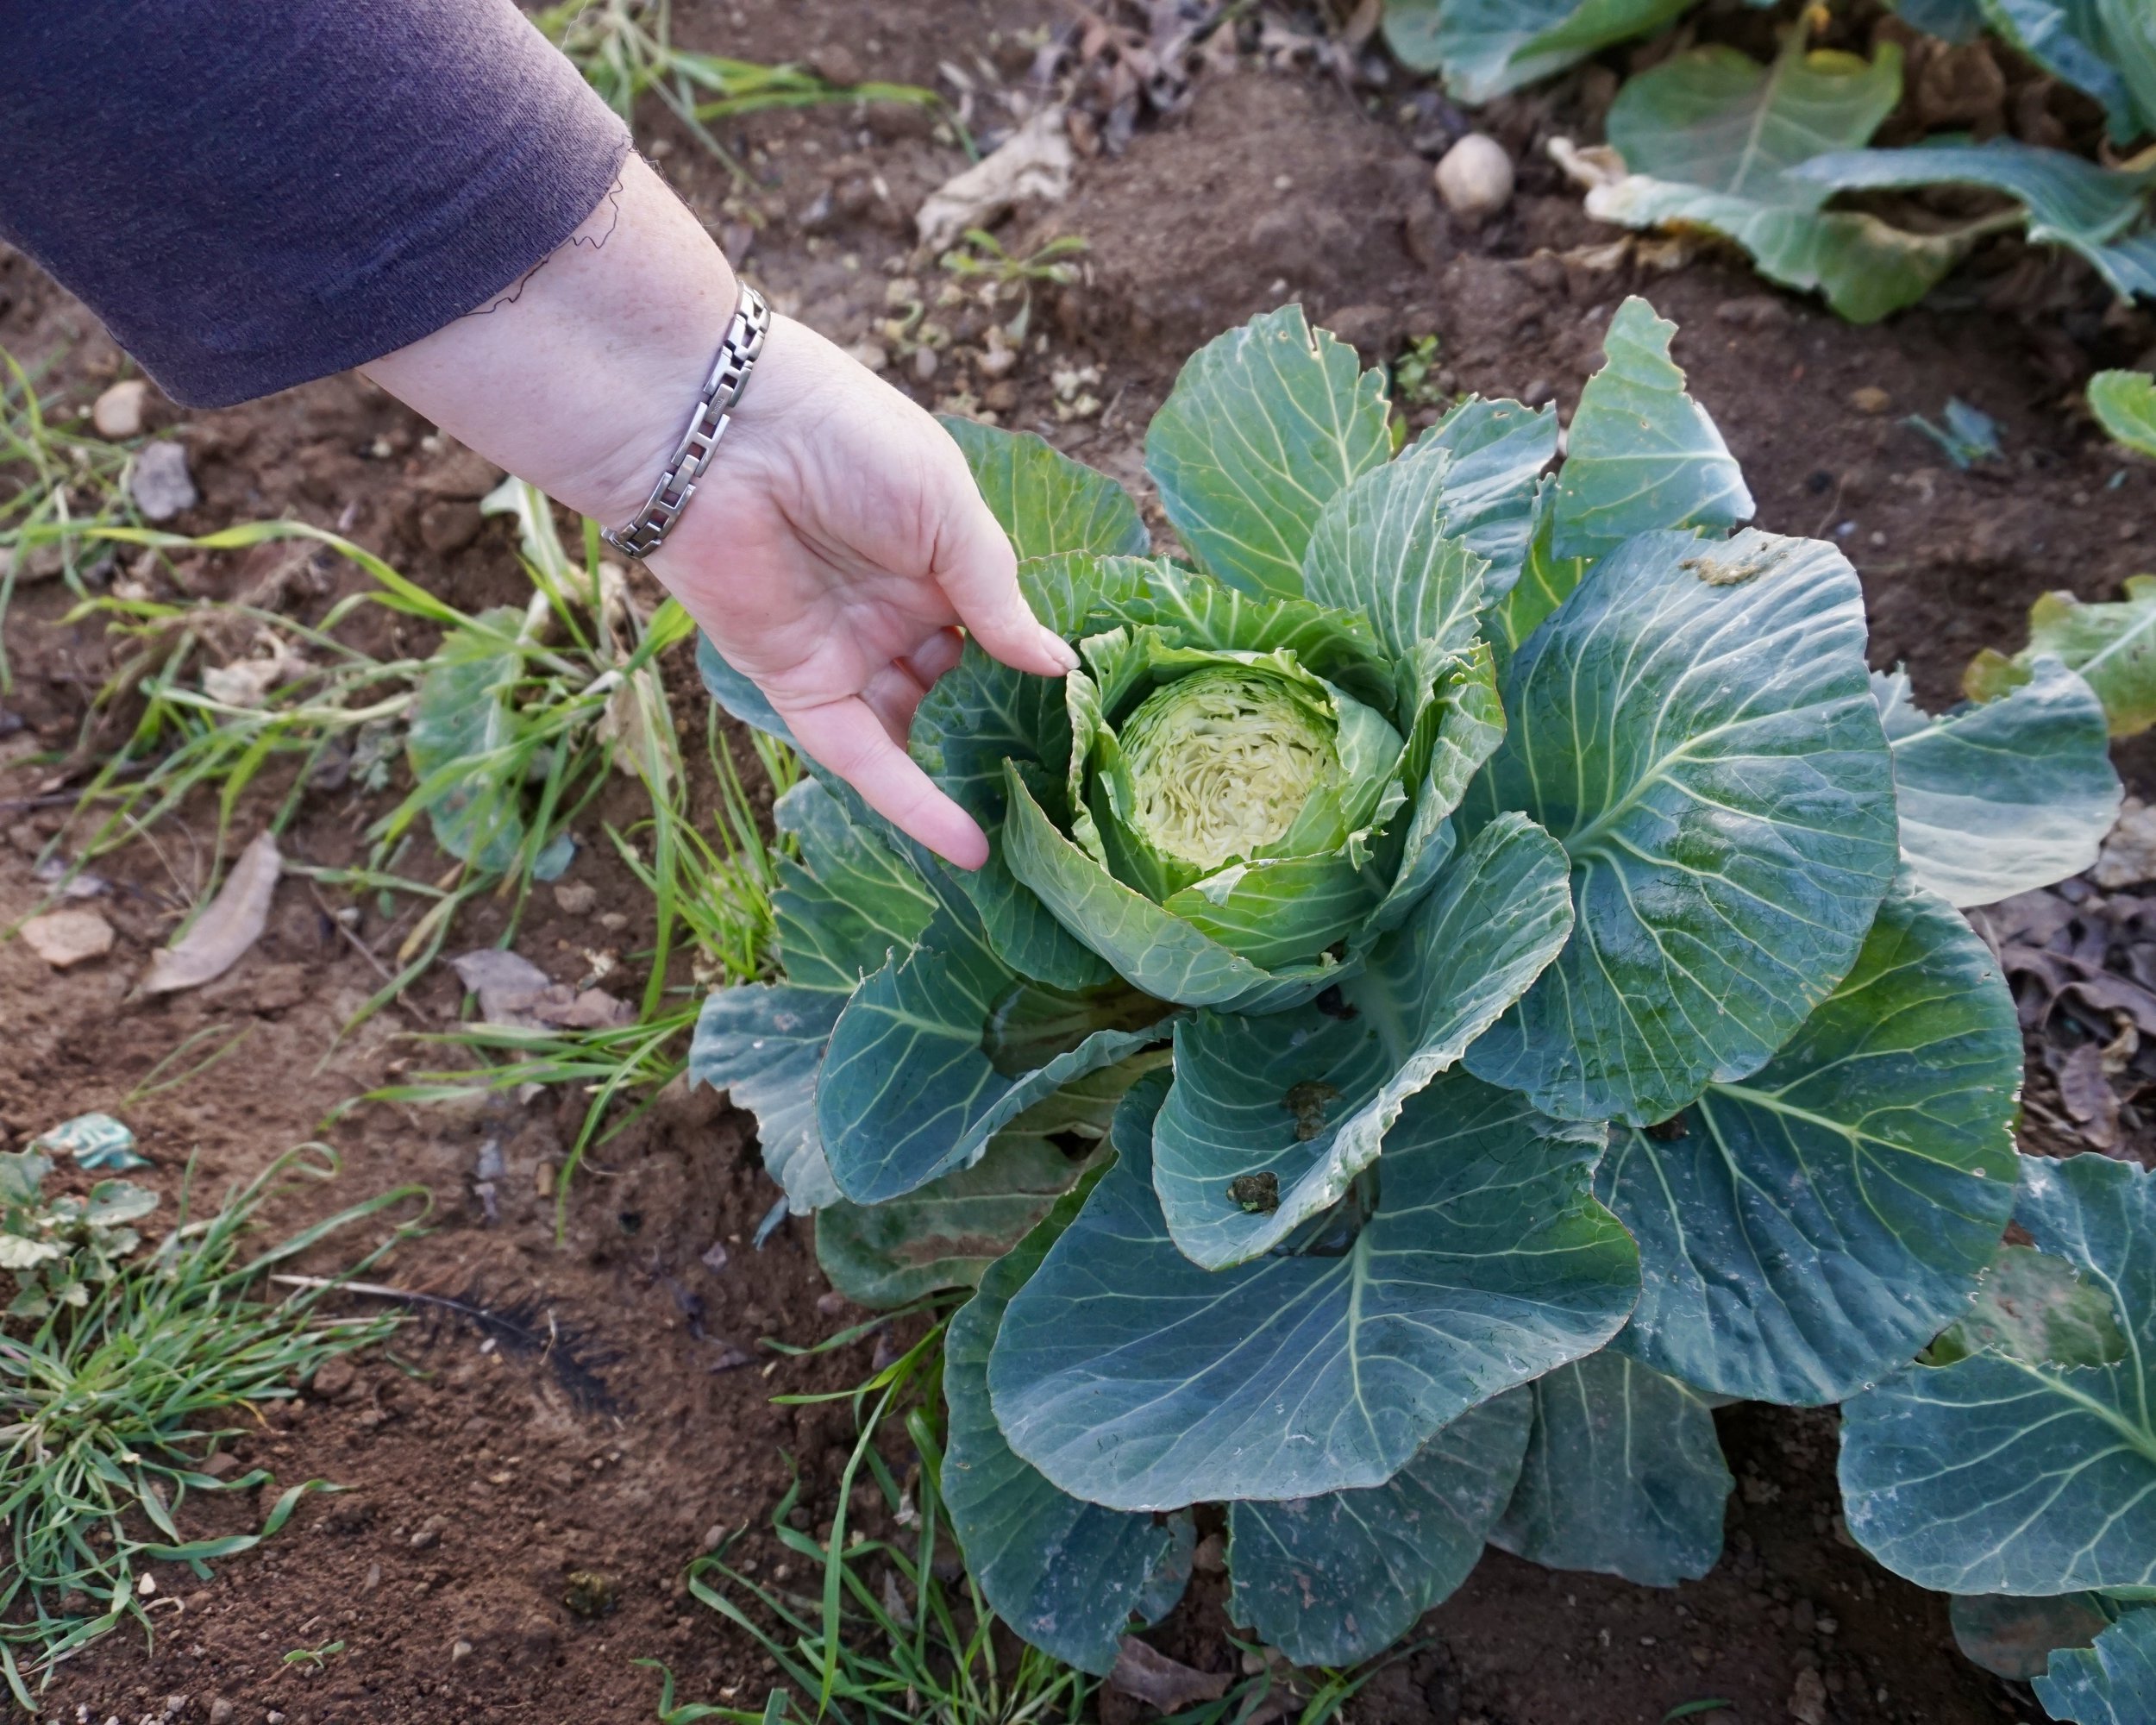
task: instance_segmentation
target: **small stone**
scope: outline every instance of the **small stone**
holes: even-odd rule
[[[917,349],[913,356],[912,367],[916,381],[924,384],[931,383],[938,373],[940,362],[933,348],[923,347]]]
[[[1866,385],[1852,391],[1849,399],[1852,406],[1866,416],[1877,416],[1886,412],[1891,405],[1892,398],[1887,391],[1877,386]]]
[[[235,1716],[236,1710],[235,1703],[224,1697],[216,1697],[210,1701],[208,1711],[209,1725],[229,1725]]]
[[[1433,176],[1438,192],[1455,216],[1470,223],[1478,223],[1505,208],[1512,198],[1514,183],[1514,166],[1504,147],[1485,134],[1470,133],[1451,147],[1436,166]]]
[[[815,1307],[820,1314],[826,1317],[837,1317],[845,1310],[847,1304],[845,1296],[836,1290],[830,1290],[818,1297]]]
[[[450,1658],[453,1664],[470,1657],[473,1651],[473,1643],[460,1636],[453,1644],[450,1652]]]
[[[143,380],[127,380],[111,385],[97,397],[92,411],[92,424],[97,435],[109,441],[124,441],[138,436],[142,432],[149,385]]]
[[[439,1544],[447,1526],[445,1517],[436,1515],[428,1518],[418,1529],[411,1535],[408,1543],[411,1550],[422,1551],[432,1548]]]
[[[1824,1681],[1819,1671],[1807,1668],[1798,1672],[1788,1708],[1790,1717],[1802,1725],[1827,1725],[1827,1693]]]
[[[112,926],[98,912],[85,910],[63,910],[29,919],[21,927],[22,937],[29,949],[54,969],[66,969],[109,953],[116,940]]]
[[[841,44],[831,44],[813,49],[808,55],[808,64],[812,71],[831,85],[845,89],[857,85],[863,80],[860,61],[850,49]]]
[[[317,1370],[309,1383],[310,1392],[322,1400],[337,1400],[345,1396],[356,1383],[358,1373],[349,1356],[336,1355],[325,1361]]]
[[[286,1715],[280,1710],[272,1709],[265,1715],[265,1725],[285,1725]]]
[[[599,919],[601,927],[610,932],[617,932],[628,927],[629,919],[626,913],[616,911],[610,911],[600,914]]]
[[[715,1274],[724,1272],[730,1260],[727,1248],[724,1242],[714,1242],[700,1254],[699,1262],[706,1270]]]
[[[1193,1566],[1196,1572],[1209,1575],[1225,1573],[1226,1567],[1225,1541],[1221,1534],[1213,1532],[1198,1542],[1193,1555]]]
[[[201,500],[189,468],[185,448],[177,442],[165,441],[148,444],[137,454],[128,473],[128,488],[143,518],[153,523],[163,523],[195,506]]]
[[[1789,309],[1783,300],[1771,294],[1755,294],[1738,297],[1721,302],[1715,310],[1718,320],[1733,327],[1757,333],[1783,327],[1792,320]]]
[[[598,898],[597,888],[589,882],[560,882],[554,886],[553,894],[556,905],[565,914],[580,917],[590,914],[596,907]]]

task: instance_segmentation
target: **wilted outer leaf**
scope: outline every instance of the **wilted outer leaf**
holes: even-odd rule
[[[2156,575],[2128,577],[2124,600],[2086,603],[2063,591],[2046,593],[2031,606],[2028,646],[2010,660],[1988,650],[1977,656],[1964,675],[1965,691],[1979,702],[1993,699],[2033,678],[2036,661],[2049,654],[2084,677],[2102,701],[2113,737],[2135,735],[2156,723]]]
[[[457,628],[445,636],[417,686],[405,748],[411,771],[423,786],[439,774],[447,775],[430,794],[429,814],[436,841],[447,854],[488,872],[509,869],[525,837],[520,787],[505,760],[484,758],[511,748],[522,723],[508,698],[523,673],[523,654],[501,640],[516,638],[523,625],[523,613],[513,606],[489,609],[477,619],[489,632]],[[475,763],[461,775],[449,770],[465,761]]]
[[[1902,884],[1890,894],[1850,975],[1763,1070],[1740,1082],[1714,1084],[1670,1126],[1618,1132],[1596,1188],[1641,1245],[1643,1299],[1615,1347],[1711,1392],[1794,1404],[1831,1402],[1893,1371],[1964,1307],[1996,1246],[2014,1204],[2014,1125],[2023,1060],[2014,1004],[1989,950],[1960,916],[1933,895]]]
[[[1956,1643],[1964,1656],[1996,1675],[2023,1682],[2044,1673],[2057,1649],[2088,1647],[2116,1615],[2115,1607],[2108,1609],[2101,1596],[2087,1592],[2051,1596],[1957,1595],[1951,1600],[1950,1616]]]
[[[1075,1214],[1087,1189],[1082,1186],[1065,1196],[1018,1246],[987,1269],[974,1297],[951,1318],[945,1346],[943,1385],[950,1420],[941,1487],[968,1565],[992,1609],[1031,1643],[1083,1670],[1103,1675],[1113,1666],[1122,1634],[1171,1544],[1171,1533],[1148,1515],[1121,1513],[1067,1496],[1012,1452],[991,1412],[987,1381],[990,1352],[1012,1295],[1036,1270],[1050,1245]]]
[[[1575,938],[1518,1007],[1469,1051],[1467,1067],[1489,1082],[1526,1090],[1541,1108],[1563,1118],[1652,1124],[1693,1099],[1710,1077],[1756,1070],[1847,973],[1896,863],[1891,760],[1869,687],[1862,596],[1853,569],[1830,545],[1746,531],[1721,544],[1671,533],[1645,535],[1602,561],[1514,659],[1504,697],[1513,728],[1462,806],[1467,828],[1503,809],[1524,809],[1569,850],[1577,923]]]
[[[1609,1572],[1641,1585],[1669,1586],[1707,1574],[1721,1553],[1725,1504],[1733,1482],[1722,1454],[1708,1402],[1691,1388],[1607,1350],[1552,1371],[1531,1386],[1535,1421],[1518,1488],[1490,1540],[1506,1551],[1551,1567]]]
[[[979,1161],[887,1202],[863,1207],[842,1201],[818,1212],[816,1232],[818,1261],[833,1286],[855,1303],[872,1308],[894,1308],[942,1289],[976,1286],[985,1270],[1041,1220],[1056,1197],[1072,1185],[1079,1165],[1056,1145],[1038,1137],[998,1135]]]
[[[1805,50],[1798,30],[1771,65],[1763,66],[1733,47],[1714,46],[1683,53],[1626,83],[1610,110],[1608,135],[1630,171],[1625,179],[1590,190],[1586,208],[1596,218],[1633,228],[1704,228],[1744,246],[1766,277],[1795,288],[1821,291],[1835,310],[1853,321],[1870,322],[1921,298],[1966,251],[1972,235],[1907,232],[1865,212],[1825,210],[1833,185],[1796,172],[1808,160],[1865,145],[1900,99],[1902,57],[1894,44],[1883,44],[1873,61],[1837,50]]]
[[[790,1209],[803,1214],[837,1201],[840,1195],[825,1157],[815,1120],[814,1094],[826,1044],[847,997],[842,994],[756,982],[722,988],[705,998],[692,1042],[688,1070],[692,1081],[729,1090],[735,1106],[755,1114],[765,1168],[785,1190]]]
[[[222,975],[256,944],[265,929],[283,864],[273,833],[263,831],[242,850],[215,898],[179,942],[156,954],[140,988],[144,994],[155,994],[197,987]]]
[[[1626,298],[1613,318],[1605,342],[1606,364],[1586,385],[1572,422],[1556,496],[1552,552],[1557,557],[1600,556],[1637,534],[1665,528],[1727,528],[1751,518],[1755,507],[1737,464],[1708,415],[1684,392],[1684,374],[1669,355],[1677,325],[1658,317],[1643,298]]]
[[[1621,1323],[1637,1293],[1637,1258],[1630,1239],[1585,1189],[1601,1134],[1559,1129],[1509,1095],[1453,1072],[1411,1102],[1387,1145],[1381,1209],[1337,1255],[1272,1256],[1218,1273],[1189,1263],[1170,1239],[1150,1182],[1150,1118],[1165,1088],[1160,1074],[1134,1086],[1114,1125],[1119,1161],[1007,1313],[988,1371],[997,1418],[1014,1448],[1064,1490],[1122,1509],[1159,1509],[1228,1496],[1303,1496],[1383,1484],[1442,1427],[1478,1403],[1601,1345]]]
[[[1355,351],[1323,331],[1311,332],[1300,305],[1289,305],[1221,335],[1190,360],[1147,431],[1146,463],[1170,520],[1200,564],[1226,584],[1254,594],[1300,595],[1303,559],[1321,510],[1332,496],[1391,455],[1383,373],[1362,372]]]
[[[1896,149],[1851,150],[1822,154],[1789,171],[1791,179],[1816,188],[1836,191],[1885,190],[1949,184],[1979,185],[2009,195],[2025,205],[2032,242],[2064,245],[2089,260],[2122,295],[2156,291],[2146,252],[2128,235],[2146,209],[2152,176],[2106,169],[2074,154],[1996,138],[1984,144],[1940,143]]]
[[[2101,1634],[2089,1649],[2069,1648],[2053,1653],[2048,1672],[2033,1681],[2036,1695],[2053,1718],[2087,1725],[2144,1725],[2156,1716],[2156,1607],[2129,1611]]]
[[[2042,1251],[2075,1263],[2086,1283],[2108,1291],[2130,1351],[2113,1364],[2076,1365],[1990,1351],[1941,1368],[1915,1366],[1844,1404],[1840,1474],[1847,1523],[1856,1540],[1888,1567],[1927,1588],[1954,1592],[2056,1593],[2156,1585],[2156,1175],[2097,1154],[2065,1160],[2024,1158],[2016,1217]]]
[[[2156,378],[2138,371],[2113,370],[2098,373],[2090,380],[2087,391],[2090,405],[2107,434],[2115,441],[2142,454],[2156,456]]]
[[[1487,826],[1401,929],[1378,947],[1363,975],[1344,986],[1345,1013],[1308,1007],[1260,1018],[1202,1013],[1177,1028],[1175,1084],[1153,1129],[1154,1182],[1166,1220],[1180,1250],[1207,1269],[1239,1264],[1272,1249],[1307,1219],[1330,1208],[1374,1161],[1407,1100],[1455,1061],[1550,963],[1572,931],[1564,853],[1533,823],[1509,815]],[[1269,1214],[1252,1214],[1229,1195],[1238,1177],[1270,1173],[1277,1182],[1278,1206]]]
[[[1162,1029],[1101,1029],[1035,1070],[1015,1076],[999,1071],[983,1045],[984,1031],[997,1004],[1020,979],[993,953],[964,900],[945,887],[943,902],[912,953],[895,957],[856,991],[834,1026],[816,1091],[816,1125],[841,1193],[857,1203],[876,1203],[904,1195],[977,1159],[994,1132],[1070,1080],[1119,1062],[1165,1034]]]
[[[1532,1415],[1531,1392],[1522,1388],[1477,1406],[1445,1427],[1389,1482],[1379,1487],[1282,1502],[1237,1502],[1230,1507],[1231,1622],[1248,1625],[1299,1665],[1348,1666],[1379,1654],[1467,1578],[1519,1478]]]
[[[1915,705],[1906,673],[1873,674],[1873,691],[1893,753],[1902,856],[1919,881],[1958,906],[1989,904],[2071,877],[2093,865],[2103,840],[2116,821],[2123,792],[2110,761],[2104,709],[2087,681],[2054,659],[2039,660],[2030,681],[1997,699],[1929,717]]]
[[[1383,25],[1387,40],[1402,63],[1420,72],[1443,71],[1449,92],[1463,104],[1477,104],[1554,73],[1607,46],[1653,32],[1687,9],[1691,0],[1387,0]]]

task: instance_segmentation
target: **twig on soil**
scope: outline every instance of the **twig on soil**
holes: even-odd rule
[[[269,1279],[275,1284],[310,1290],[333,1290],[433,1309],[465,1320],[512,1353],[537,1358],[581,1412],[613,1415],[620,1405],[602,1375],[603,1369],[620,1358],[619,1353],[595,1350],[586,1334],[558,1323],[552,1310],[530,1299],[491,1308],[473,1300],[377,1283],[279,1273]]]

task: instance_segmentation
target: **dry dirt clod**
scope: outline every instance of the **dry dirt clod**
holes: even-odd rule
[[[586,882],[564,882],[555,884],[553,888],[553,895],[558,907],[566,914],[574,916],[589,915],[596,906],[598,899],[597,887]]]
[[[210,1701],[208,1711],[209,1725],[229,1725],[237,1712],[235,1703],[222,1697],[216,1697]]]
[[[1876,416],[1886,412],[1891,405],[1892,398],[1887,391],[1877,386],[1863,386],[1852,391],[1849,398],[1851,405],[1858,411],[1869,416]]]
[[[1818,1671],[1808,1668],[1798,1672],[1789,1705],[1789,1715],[1801,1725],[1827,1725],[1827,1692],[1824,1682]]]
[[[92,426],[99,436],[113,442],[125,441],[140,435],[143,428],[148,389],[147,382],[141,380],[127,380],[111,385],[98,396],[92,408]]]
[[[176,442],[166,441],[151,443],[140,451],[129,469],[127,487],[144,518],[153,523],[163,523],[195,506],[201,500],[190,470],[185,448]]]
[[[92,910],[64,910],[30,919],[22,925],[22,938],[34,953],[55,969],[66,969],[107,953],[114,944],[115,931],[103,915]]]
[[[1438,163],[1433,175],[1437,190],[1452,213],[1464,222],[1476,225],[1504,209],[1512,198],[1514,185],[1514,167],[1510,155],[1495,138],[1472,132],[1458,141]]]

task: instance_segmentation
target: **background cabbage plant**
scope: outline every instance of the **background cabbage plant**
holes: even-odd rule
[[[1832,545],[1758,531],[1739,468],[1669,355],[1674,329],[1636,299],[1620,308],[1559,453],[1555,411],[1471,398],[1396,452],[1383,379],[1290,307],[1222,336],[1193,359],[1148,433],[1146,466],[1187,555],[1159,557],[1129,496],[1034,437],[952,425],[1018,551],[1028,599],[1083,662],[1063,684],[1018,674],[971,647],[920,707],[914,755],[991,835],[986,869],[950,870],[877,821],[840,784],[807,779],[776,811],[799,847],[778,906],[787,981],[713,994],[699,1026],[693,1070],[757,1114],[766,1160],[838,1288],[872,1305],[973,1286],[947,1338],[945,1496],[986,1597],[1022,1635],[1086,1670],[1106,1671],[1126,1628],[1172,1606],[1188,1572],[1192,1505],[1225,1503],[1232,1615],[1301,1662],[1344,1664],[1378,1652],[1463,1578],[1486,1542],[1543,1562],[1671,1584],[1716,1560],[1729,1482],[1710,1412],[1730,1397],[1823,1405],[1888,1379],[1967,1308],[2015,1208],[2021,1038],[1996,963],[1957,911],[2085,868],[2119,806],[2103,708],[2081,677],[2050,659],[2002,699],[1933,717],[1868,667],[1858,580]],[[738,718],[785,735],[755,690],[706,649],[706,681]]]

